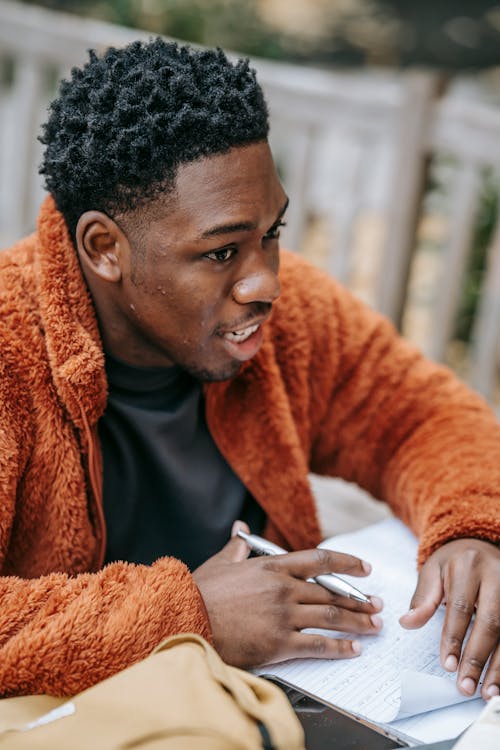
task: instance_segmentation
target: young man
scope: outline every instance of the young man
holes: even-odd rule
[[[484,670],[483,697],[498,694],[500,683],[500,518],[500,429],[486,405],[445,370],[430,363],[396,335],[390,324],[354,299],[333,280],[290,253],[279,254],[279,231],[288,204],[267,144],[268,120],[262,93],[246,63],[230,64],[221,51],[198,52],[158,40],[95,56],[62,85],[44,130],[45,153],[42,168],[50,194],[41,209],[37,232],[0,256],[0,339],[0,557],[0,692],[4,695],[41,692],[73,694],[148,654],[164,637],[176,632],[195,631],[211,639],[227,662],[245,667],[295,656],[356,657],[358,641],[322,638],[300,632],[309,626],[376,635],[381,626],[380,599],[363,605],[330,593],[305,579],[329,571],[365,576],[370,565],[347,555],[315,550],[321,534],[307,476],[310,470],[355,481],[389,504],[420,535],[420,577],[410,611],[401,619],[404,627],[421,627],[444,599],[448,603],[440,656],[464,693],[473,692]],[[296,551],[275,559],[249,558],[245,542],[233,536],[238,524]],[[465,634],[475,609],[476,617],[469,638]]]

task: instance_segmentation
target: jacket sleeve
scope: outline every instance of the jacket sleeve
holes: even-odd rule
[[[386,500],[392,508],[420,537],[419,562],[423,562],[437,547],[454,538],[473,537],[500,542],[500,427],[488,405],[449,370],[426,359],[396,332],[389,322],[371,310],[334,282],[321,280],[314,302],[309,301],[311,319],[309,325],[316,337],[310,358],[310,378],[313,403],[311,409],[314,424],[311,457],[311,471],[338,476],[357,483],[376,497]]]
[[[93,574],[80,574],[74,577],[57,573],[30,580],[0,576],[0,693],[3,697],[15,695],[45,693],[58,696],[72,695],[145,657],[168,635],[183,632],[194,632],[210,639],[208,620],[201,596],[186,566],[171,558],[162,558],[151,566],[114,563]]]
[[[0,696],[31,694],[72,695],[146,656],[167,636],[181,632],[194,632],[210,639],[210,628],[203,600],[186,566],[174,558],[162,558],[150,567],[115,562],[96,573],[85,573],[73,576],[58,572],[30,579],[7,575],[0,576]],[[9,570],[9,541],[15,520],[16,504],[25,468],[30,459],[31,443],[29,423],[30,402],[19,403],[25,397],[17,386],[4,363],[0,362],[0,570]]]

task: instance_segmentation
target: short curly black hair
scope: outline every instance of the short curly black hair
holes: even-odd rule
[[[250,144],[266,139],[269,128],[267,108],[262,91],[247,60],[232,63],[221,50],[201,50],[156,38],[146,43],[137,41],[123,48],[110,48],[100,57],[91,49],[88,62],[81,68],[73,68],[70,79],[62,81],[58,96],[50,106],[48,120],[42,129],[40,140],[46,147],[39,173],[45,175],[45,185],[65,219],[73,239],[79,217],[87,210],[95,209],[113,215],[135,209],[172,187],[178,165],[206,156],[227,152],[231,147]]]

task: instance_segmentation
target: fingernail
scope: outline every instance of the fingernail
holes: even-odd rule
[[[233,523],[231,531],[231,537],[235,537],[236,536],[238,531],[243,529],[243,525],[241,521],[237,520]]]
[[[470,695],[472,695],[475,691],[476,687],[476,683],[475,682],[472,678],[468,677],[464,679],[463,679],[461,683],[461,687],[464,692]]]
[[[444,662],[444,667],[447,671],[452,672],[456,671],[458,664],[458,660],[456,656],[451,654],[446,657],[446,658]]]
[[[365,573],[369,574],[372,570],[372,568],[371,564],[365,561],[362,561],[362,567]]]
[[[371,615],[370,618],[371,623],[372,623],[375,628],[379,629],[383,626],[383,622],[382,618],[378,615]]]
[[[486,690],[486,695],[490,698],[500,695],[500,688],[498,685],[492,684]]]
[[[414,608],[410,608],[402,617],[411,616],[415,613],[415,609]]]
[[[357,655],[361,654],[362,650],[362,646],[361,642],[354,640],[356,641],[352,641],[351,648],[352,646],[352,651]]]
[[[383,601],[380,597],[376,596],[369,596],[370,600],[372,604],[377,610],[381,610],[383,607]]]

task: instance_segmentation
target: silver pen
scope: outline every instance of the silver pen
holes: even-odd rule
[[[307,580],[315,582],[332,592],[366,604],[371,604],[370,600],[366,595],[350,584],[332,573],[322,574]],[[276,555],[288,554],[287,551],[275,544],[255,534],[248,534],[242,531],[238,531],[236,535],[245,540],[250,549],[256,554],[273,556]]]

